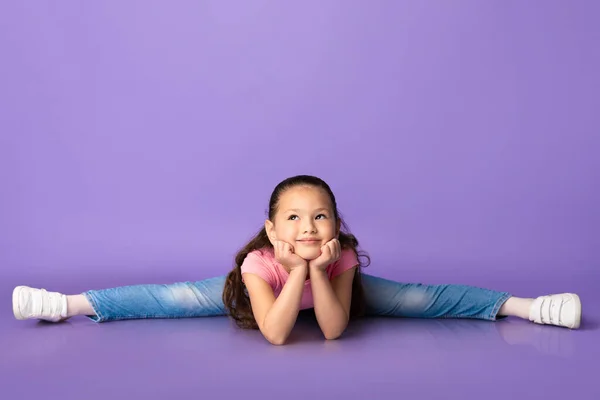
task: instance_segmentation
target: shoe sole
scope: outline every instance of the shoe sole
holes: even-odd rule
[[[19,305],[19,300],[21,292],[27,288],[24,286],[17,286],[13,291],[12,299],[13,305],[13,313],[16,319],[19,320],[24,320],[27,318],[21,313]]]
[[[577,329],[580,327],[581,321],[582,311],[582,307],[580,299],[578,295],[576,294],[571,294],[576,305],[575,316],[575,322],[571,329]]]

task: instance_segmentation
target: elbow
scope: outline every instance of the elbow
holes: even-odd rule
[[[341,332],[339,333],[332,333],[334,334],[328,333],[324,334],[326,340],[333,340],[337,339],[341,336]]]
[[[322,329],[322,332],[326,340],[334,340],[340,338],[346,329],[348,325],[348,320],[343,320],[345,321],[337,326],[332,326],[325,329]]]
[[[286,344],[286,339],[278,339],[274,340],[269,340],[269,342],[271,345],[278,346],[282,346]]]
[[[330,330],[324,330],[323,333],[326,340],[334,340],[340,338],[345,330],[345,326],[342,328]]]
[[[261,325],[260,329],[264,337],[269,343],[273,345],[280,346],[286,344],[286,343],[291,331],[291,327],[288,327],[283,324],[279,323],[275,323],[267,322],[265,318],[265,321]]]
[[[289,332],[285,330],[277,329],[271,330],[264,330],[263,335],[268,342],[273,345],[280,346],[285,345],[289,336]]]
[[[287,340],[288,337],[285,335],[281,335],[277,336],[265,336],[265,337],[270,344],[277,346],[281,346],[286,344]]]

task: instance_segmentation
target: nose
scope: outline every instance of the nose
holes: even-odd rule
[[[316,227],[313,220],[311,219],[307,219],[309,220],[304,220],[306,221],[303,226],[303,232],[306,233],[316,233]]]

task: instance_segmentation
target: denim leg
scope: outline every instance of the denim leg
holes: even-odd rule
[[[90,303],[96,314],[88,317],[94,321],[101,322],[115,320],[155,318],[182,318],[216,316],[227,315],[222,299],[222,294],[226,276],[221,276],[194,282],[185,282],[169,284],[149,284],[125,286],[100,290],[91,290],[83,293]]]
[[[416,318],[466,318],[490,320],[496,320],[498,311],[502,305],[511,295],[506,292],[501,292],[472,286],[451,284],[433,285],[428,285],[416,283],[402,283],[365,274],[361,274],[366,300],[366,314],[372,316],[411,317]]]

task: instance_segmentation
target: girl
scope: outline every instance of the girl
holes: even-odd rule
[[[517,298],[508,293],[463,285],[429,285],[400,283],[361,273],[361,268],[369,264],[369,257],[358,250],[358,241],[349,231],[339,215],[335,198],[329,186],[317,177],[301,175],[286,179],[277,185],[270,198],[268,217],[259,233],[235,256],[235,267],[228,275],[199,281],[160,285],[136,285],[89,291],[78,295],[69,295],[21,286],[13,290],[13,313],[18,320],[33,318],[57,322],[78,315],[84,315],[97,322],[141,318],[178,318],[229,315],[240,328],[258,329],[270,343],[280,345],[285,343],[295,323],[300,310],[312,308],[325,339],[336,339],[343,333],[350,319],[363,315],[430,318],[468,318],[494,321],[505,316],[515,316],[540,324],[549,324],[575,329],[580,328],[581,304],[578,295],[569,293],[549,295],[533,298]],[[367,259],[367,263],[359,262],[361,256]]]

